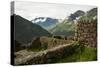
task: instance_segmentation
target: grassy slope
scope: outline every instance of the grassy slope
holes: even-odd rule
[[[71,22],[67,22],[67,21],[68,20],[64,21],[61,23],[57,25],[53,28],[50,30],[49,31],[55,35],[64,35],[69,36],[70,35],[74,35],[75,31],[75,24]]]
[[[82,61],[94,61],[97,60],[97,49],[96,48],[90,47],[89,46],[84,46],[84,44],[81,44],[81,43],[80,44],[76,42],[76,43],[73,44],[73,46],[71,48],[65,48],[68,49],[68,52],[65,51],[64,54],[62,57],[61,56],[58,56],[58,55],[55,57],[52,58],[52,61],[49,63],[82,62]],[[36,49],[32,51],[40,51],[40,50]],[[43,50],[44,50],[44,49]],[[42,51],[42,50],[41,50]]]
[[[87,17],[90,18],[94,18],[92,17],[97,16],[97,8],[95,8],[91,9],[91,10],[87,12]]]
[[[76,62],[87,61],[92,61],[96,60],[97,56],[97,52],[95,48],[84,46],[83,45],[79,46],[76,50],[75,48],[75,52],[73,54],[69,56],[65,55],[63,58],[58,60],[57,62],[60,62],[58,63],[63,62],[73,62],[78,61]]]
[[[87,20],[92,19],[95,17],[97,18],[97,8],[94,8],[92,9],[85,14],[87,15],[85,15],[80,18],[80,20],[84,20],[82,19],[86,20],[89,19]]]

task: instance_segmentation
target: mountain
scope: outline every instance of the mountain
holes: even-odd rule
[[[14,19],[14,32],[15,38],[13,39],[19,42],[19,43],[26,44],[30,42],[31,42],[31,41],[34,37],[47,36],[51,36],[51,34],[47,31],[38,25],[33,23],[30,21],[29,21],[26,19],[18,15],[15,15],[15,14],[11,16],[12,20]]]
[[[94,8],[88,11],[87,12],[85,15],[80,18],[80,21],[82,19],[86,19],[84,20],[89,19],[97,19],[97,8]]]
[[[55,35],[59,35],[70,36],[74,36],[75,30],[75,24],[66,20],[63,21],[63,22],[57,25],[53,28],[48,31]]]
[[[80,10],[77,11],[69,16],[68,19],[69,21],[73,21],[74,20],[78,17],[82,16],[86,13],[84,11]]]
[[[70,15],[68,18],[68,19],[66,18],[63,20],[63,22],[55,26],[55,27],[49,30],[49,32],[51,32],[52,34],[54,34],[54,35],[65,35],[65,36],[72,36],[75,35],[75,23],[71,23],[74,22],[73,20],[76,20],[75,22],[77,22],[78,20],[81,20],[81,19],[91,19],[92,18],[92,19],[97,19],[97,8],[94,8],[90,10],[85,13],[84,11],[79,10]],[[77,19],[79,17],[79,19]],[[77,20],[76,19],[77,19]]]
[[[87,17],[91,17],[90,18],[97,16],[97,8],[94,8],[90,10],[87,12]]]
[[[58,23],[58,19],[56,19],[48,17],[39,17],[34,19],[33,18],[32,22],[37,24],[44,28],[44,29],[48,29],[53,27],[57,25]]]
[[[76,17],[77,18],[84,15],[86,13],[84,11],[80,10],[79,10],[75,12],[69,16],[68,15],[68,19],[66,18],[62,21],[64,22],[62,22],[51,29],[48,31],[55,35],[61,35],[70,36],[74,36],[75,34],[75,23],[73,23],[75,19],[76,21]]]

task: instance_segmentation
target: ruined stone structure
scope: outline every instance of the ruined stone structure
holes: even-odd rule
[[[95,47],[97,46],[97,19],[93,20],[95,19],[90,19],[92,20],[79,20],[77,24],[75,25],[77,25],[76,28],[77,26],[76,32],[76,36],[77,40],[85,43],[90,46]]]
[[[41,64],[54,63],[55,59],[61,59],[65,54],[69,56],[69,55],[73,55],[71,54],[75,51],[76,47],[75,48],[73,44],[67,44],[65,45],[60,45],[57,47],[51,49],[43,50],[45,51],[35,52],[31,52],[33,51],[28,52],[27,50],[23,50],[15,53],[16,58],[15,59],[14,63],[16,64],[14,65],[21,65],[34,64]]]
[[[30,48],[35,49],[33,48],[42,49],[48,49],[61,45],[72,43],[74,41],[69,40],[65,40],[61,38],[62,39],[60,39],[52,37],[50,37],[52,38],[43,36],[38,38],[37,38],[34,40],[33,40],[29,49],[32,49]],[[60,38],[60,36],[58,37]]]

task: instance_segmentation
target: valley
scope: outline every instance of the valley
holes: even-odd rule
[[[21,65],[38,64],[42,64],[57,63],[74,62],[91,61],[96,61],[97,59],[97,12],[97,8],[94,8],[86,12],[79,10],[71,14],[66,18],[62,20],[64,21],[59,22],[59,19],[52,18],[48,17],[40,17],[33,19],[30,21],[26,19],[19,15],[14,14],[10,17],[15,19],[14,24],[14,36],[15,34],[14,41],[14,51],[13,56],[14,54],[14,65]]]

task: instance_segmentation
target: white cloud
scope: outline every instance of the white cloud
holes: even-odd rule
[[[54,4],[46,3],[34,2],[30,2],[24,1],[26,2],[22,1],[15,1],[15,13],[22,16],[23,17],[29,19],[27,20],[32,20],[32,18],[40,16],[39,17],[43,16],[41,17],[49,17],[60,18],[64,18],[74,12],[78,10],[82,10],[86,12],[87,11],[95,7],[95,6],[80,5],[74,5],[60,4]]]

